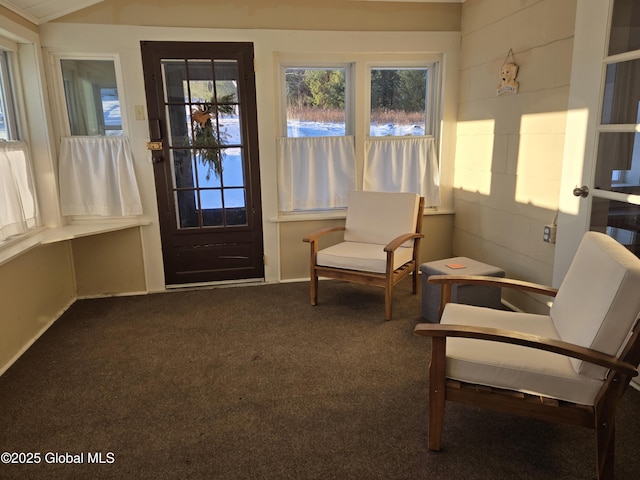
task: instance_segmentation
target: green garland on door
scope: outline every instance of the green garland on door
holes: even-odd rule
[[[207,167],[207,172],[206,179],[209,181],[212,171],[217,178],[221,178],[223,167],[223,157],[221,147],[227,136],[225,132],[218,128],[214,127],[213,117],[215,116],[217,127],[219,114],[232,114],[235,110],[235,105],[230,103],[234,101],[234,95],[225,95],[220,97],[215,104],[212,99],[198,108],[193,110],[191,115],[193,126],[193,145],[195,148],[195,152],[200,158],[200,162]]]

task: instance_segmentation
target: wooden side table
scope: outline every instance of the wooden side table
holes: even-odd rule
[[[428,321],[436,323],[439,321],[438,314],[440,302],[440,285],[430,284],[426,281],[430,275],[479,275],[499,277],[505,277],[505,272],[501,268],[483,263],[466,257],[455,257],[446,259],[424,263],[419,267],[422,274],[422,309],[421,316]],[[473,285],[454,285],[452,289],[452,302],[501,309],[501,291],[499,287]]]

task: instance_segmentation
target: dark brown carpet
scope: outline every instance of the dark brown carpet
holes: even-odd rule
[[[420,318],[420,295],[412,296],[408,279],[396,289],[393,321],[383,321],[383,290],[333,281],[320,283],[320,306],[308,305],[308,283],[209,289],[130,297],[77,301],[23,357],[0,378],[0,452],[39,452],[40,464],[18,465],[0,464],[0,479],[410,479],[594,479],[595,447],[591,430],[556,425],[448,404],[442,453],[426,450],[427,370],[430,342],[411,333]],[[618,415],[616,467],[619,479],[635,479],[640,471],[640,393],[629,388]],[[67,452],[82,464],[57,464]],[[100,453],[105,464],[88,463]]]

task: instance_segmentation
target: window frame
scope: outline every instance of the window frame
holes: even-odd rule
[[[55,90],[57,93],[58,101],[56,106],[57,112],[60,137],[71,136],[71,124],[67,107],[67,101],[61,63],[62,60],[83,60],[112,61],[114,66],[115,76],[121,115],[122,127],[122,135],[127,137],[129,130],[126,112],[127,108],[120,58],[119,54],[115,53],[95,54],[58,53],[52,52],[50,56],[51,69],[53,74],[53,82]]]

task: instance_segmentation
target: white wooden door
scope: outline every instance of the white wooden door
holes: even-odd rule
[[[581,238],[586,230],[602,231],[615,238],[636,254],[640,254],[640,9],[640,3],[635,0],[582,0],[577,3],[576,25],[561,189],[559,203],[558,228],[553,281],[556,286],[562,281]]]

